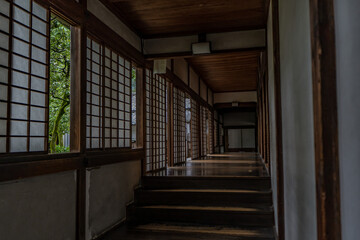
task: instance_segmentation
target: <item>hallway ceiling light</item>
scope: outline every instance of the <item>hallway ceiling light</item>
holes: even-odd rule
[[[166,74],[167,62],[167,60],[165,59],[161,59],[157,60],[154,60],[153,73],[156,74]]]
[[[193,55],[206,54],[210,54],[211,52],[211,46],[210,42],[201,42],[197,43],[193,43],[192,46],[192,51]]]

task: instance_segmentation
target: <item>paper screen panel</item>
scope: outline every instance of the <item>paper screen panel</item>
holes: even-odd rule
[[[147,69],[146,72],[146,81],[145,85],[146,107],[146,172],[157,170],[166,167],[166,80],[158,75],[153,75],[151,71]]]
[[[146,111],[145,109],[146,119],[146,170],[147,172],[153,170],[153,166],[152,161],[153,158],[152,153],[153,151],[152,146],[153,148],[152,139],[152,125],[153,127],[152,120],[152,71],[148,69],[146,69],[145,84],[145,91]]]
[[[201,152],[201,156],[206,156],[207,154],[207,119],[207,109],[203,106],[201,106],[200,108],[201,112],[200,110],[201,116],[200,114],[201,120],[201,145],[202,143]]]
[[[191,100],[191,133],[192,153],[192,159],[196,159],[199,158],[199,114],[199,105],[196,100],[192,99]]]
[[[87,92],[86,96],[87,102],[87,112],[86,123],[87,127],[86,136],[87,142],[86,144],[88,149],[101,149],[103,146],[103,99],[103,76],[102,78],[103,66],[102,60],[103,58],[103,49],[101,45],[97,42],[88,37],[87,40]]]
[[[208,118],[208,153],[211,154],[213,153],[214,141],[214,134],[213,125],[214,121],[213,116],[213,112],[208,109],[207,108]]]
[[[34,1],[26,0],[18,0],[12,1],[0,0],[0,153],[35,152],[47,152],[47,136],[48,92],[48,69],[49,63],[48,59],[49,51],[49,10],[40,5]]]
[[[131,148],[131,146],[131,63],[109,47],[101,44],[89,36],[87,39],[87,149]]]
[[[182,163],[186,161],[186,130],[185,125],[186,121],[185,110],[185,93],[177,88],[175,86],[174,89],[174,97],[173,95],[174,101],[173,107],[174,111],[174,164],[177,164]]]
[[[152,134],[153,140],[153,149],[152,153],[154,166],[154,169],[160,169],[166,167],[166,80],[158,75],[156,75],[153,82],[152,89],[153,95],[152,93],[153,107],[152,105],[153,113],[153,136]]]

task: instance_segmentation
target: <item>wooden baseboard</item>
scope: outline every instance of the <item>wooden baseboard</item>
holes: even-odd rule
[[[279,238],[276,228],[276,227],[275,225],[273,231],[274,229],[274,236],[275,240],[279,240]]]
[[[106,229],[97,236],[92,240],[99,240],[104,239],[107,235],[108,234],[113,231],[114,231],[119,228],[123,226],[126,222],[126,218],[124,218],[122,219],[118,222],[112,226]]]

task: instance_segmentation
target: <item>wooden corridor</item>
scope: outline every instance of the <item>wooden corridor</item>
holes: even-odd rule
[[[204,159],[189,161],[185,165],[169,168],[157,173],[147,175],[142,178],[142,187],[135,191],[135,202],[128,207],[127,224],[105,235],[102,239],[109,240],[135,240],[139,239],[158,240],[208,239],[213,240],[217,239],[262,240],[274,240],[273,230],[274,220],[272,202],[272,194],[269,175],[258,155],[254,153],[235,154],[209,155]]]

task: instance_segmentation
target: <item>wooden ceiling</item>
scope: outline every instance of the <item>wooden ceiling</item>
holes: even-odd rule
[[[266,0],[101,0],[104,4],[116,14],[123,21],[144,38],[170,36],[178,36],[182,35],[206,33],[223,32],[244,30],[265,28],[266,24],[265,4]]]
[[[247,91],[252,91],[257,89],[258,63],[261,51],[257,50],[249,51],[226,53],[210,54],[212,55],[195,56],[187,59],[189,63],[201,76],[209,85],[213,90],[215,92],[224,92]]]

